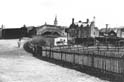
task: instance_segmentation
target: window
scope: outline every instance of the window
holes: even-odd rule
[[[95,36],[95,31],[94,34]]]

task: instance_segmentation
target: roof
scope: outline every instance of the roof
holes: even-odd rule
[[[45,25],[42,25],[35,28],[42,28],[46,26],[47,27],[51,27],[62,28],[63,29],[64,28],[68,28],[65,26],[59,26],[47,24],[43,24]]]
[[[20,28],[3,28],[3,30],[6,29],[14,29],[12,30],[17,29],[22,29]]]

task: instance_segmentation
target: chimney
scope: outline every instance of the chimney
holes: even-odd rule
[[[89,23],[89,19],[86,19],[86,23]]]
[[[74,24],[74,18],[72,18],[72,24]]]
[[[80,21],[79,19],[78,26],[81,27],[82,23],[81,19]]]
[[[108,31],[108,25],[110,24],[106,24],[106,34]]]

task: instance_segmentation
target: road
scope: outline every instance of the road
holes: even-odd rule
[[[0,40],[0,82],[107,82],[109,81],[101,80],[98,78],[88,75],[84,73],[79,72],[75,70],[70,69],[59,66],[45,61],[40,60],[34,57],[29,53],[25,52],[22,47],[20,48],[17,47],[17,41],[16,39],[14,40]],[[25,42],[25,40],[22,41]]]

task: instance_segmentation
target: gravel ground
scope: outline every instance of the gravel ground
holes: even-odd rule
[[[17,47],[17,42],[18,40],[14,39],[16,40],[0,40],[0,82],[107,82],[109,81],[101,80],[98,78],[88,75],[84,73],[79,72],[71,69],[65,68],[62,67],[51,63],[45,62],[47,61],[42,61],[33,57],[32,56],[32,55],[24,51],[22,47],[20,48]],[[26,40],[22,40],[22,46],[25,41]]]

